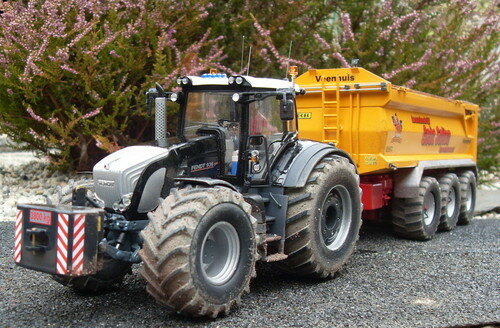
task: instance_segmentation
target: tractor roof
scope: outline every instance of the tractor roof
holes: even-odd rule
[[[261,78],[249,76],[240,76],[253,88],[278,89],[295,89],[296,93],[300,91],[299,87],[295,83],[285,80],[269,78]],[[214,85],[229,86],[229,78],[224,74],[204,74],[201,76],[186,76],[190,79],[191,85],[196,86],[209,86]]]

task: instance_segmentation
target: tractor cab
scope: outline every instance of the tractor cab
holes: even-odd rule
[[[217,141],[215,147],[206,147],[199,153],[186,159],[181,175],[192,177],[202,177],[219,178],[237,185],[269,185],[269,170],[281,149],[297,138],[297,125],[295,109],[295,94],[301,91],[291,82],[284,80],[243,76],[232,76],[228,77],[224,74],[211,73],[198,76],[187,76],[179,78],[177,82],[181,88],[181,92],[164,93],[166,100],[179,103],[179,123],[177,133],[181,142],[193,143],[200,142],[209,136]],[[148,91],[148,98],[153,97],[157,98],[163,92],[157,88]],[[155,106],[158,115],[165,116],[161,111],[166,106]],[[165,136],[157,134],[160,141]]]

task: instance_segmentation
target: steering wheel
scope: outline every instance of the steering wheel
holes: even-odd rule
[[[233,128],[238,127],[238,122],[234,122],[229,120],[224,119],[220,119],[216,122],[220,125],[219,126],[230,129]]]

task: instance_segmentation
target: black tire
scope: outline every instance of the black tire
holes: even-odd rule
[[[392,211],[392,221],[394,233],[401,237],[416,240],[427,240],[432,239],[436,232],[440,222],[441,210],[441,194],[439,184],[435,178],[431,177],[423,177],[420,184],[418,196],[414,198],[395,198],[393,202]],[[434,213],[427,213],[432,205]]]
[[[353,165],[345,158],[338,156],[333,156],[322,159],[314,168],[309,177],[306,185],[301,188],[289,188],[285,191],[289,198],[286,229],[285,252],[289,257],[277,265],[286,271],[299,276],[307,276],[319,278],[330,278],[346,263],[353,252],[359,236],[362,206],[361,199],[361,190],[359,186],[359,177]]]
[[[207,188],[187,186],[180,190],[172,189],[171,193],[150,216],[150,223],[141,233],[144,243],[140,255],[143,261],[142,275],[147,282],[147,291],[161,304],[171,310],[189,316],[207,316],[215,318],[220,314],[227,314],[241,302],[242,295],[249,292],[250,279],[255,276],[256,246],[255,230],[257,222],[251,215],[251,206],[243,200],[242,195],[228,188],[220,187]],[[215,250],[219,250],[217,260],[208,261],[205,270],[203,262],[211,255],[209,250],[202,255],[202,248],[210,242],[209,238],[220,226],[231,231],[224,237],[226,241],[233,240],[233,245],[238,244],[239,250],[235,252],[237,261],[232,270],[218,270],[215,264],[224,262],[223,267],[231,267],[226,260],[235,257],[229,252],[237,250],[236,246],[227,245],[227,251],[219,248],[224,238],[212,242]],[[225,271],[224,278],[218,279],[216,274]],[[213,268],[215,273],[208,272]]]
[[[444,231],[451,231],[456,227],[458,220],[460,210],[461,198],[460,183],[458,178],[456,174],[452,173],[447,173],[439,179],[439,183],[441,191],[441,216],[440,223],[437,230]]]
[[[100,254],[97,260],[101,262],[101,269],[96,274],[88,276],[74,277],[74,278],[63,276],[53,275],[52,279],[63,285],[71,288],[78,292],[86,294],[97,294],[111,289],[122,282],[126,274],[131,272],[131,263],[116,260]],[[93,180],[89,179],[83,179],[73,183],[72,185],[65,187],[59,195],[59,204],[71,204],[72,198],[72,192],[74,188],[81,187],[85,187],[87,190],[87,195],[92,197],[93,189]],[[88,203],[85,205],[91,207],[93,204]]]
[[[458,220],[458,224],[463,225],[470,224],[473,218],[476,200],[476,178],[474,172],[470,171],[466,171],[460,175],[459,179],[461,188],[461,201],[460,212]]]

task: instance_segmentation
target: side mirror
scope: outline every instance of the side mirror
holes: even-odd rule
[[[295,119],[294,104],[293,100],[289,99],[282,99],[280,102],[280,116],[281,120],[285,121],[289,121]]]
[[[264,144],[264,137],[260,136],[250,136],[249,139],[249,144],[252,146],[262,146],[260,145]]]

